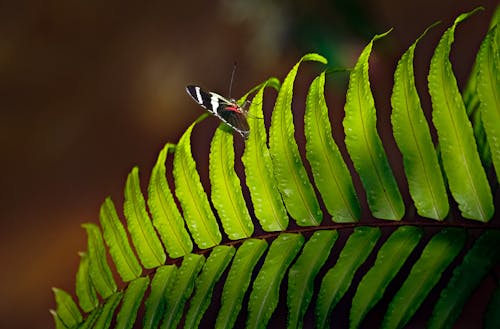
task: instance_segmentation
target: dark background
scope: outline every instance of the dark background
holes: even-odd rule
[[[54,325],[47,309],[55,307],[51,287],[56,286],[72,292],[79,258],[77,252],[86,248],[86,236],[80,224],[88,221],[97,223],[100,204],[110,194],[120,208],[126,175],[134,165],[140,165],[142,181],[146,182],[157,155],[165,142],[176,142],[188,125],[203,112],[184,92],[185,84],[196,83],[225,96],[233,64],[237,60],[238,66],[232,96],[238,97],[251,87],[273,75],[282,80],[293,64],[306,52],[314,51],[327,56],[334,67],[351,67],[362,49],[373,35],[394,28],[387,38],[376,42],[371,62],[372,87],[379,107],[388,109],[393,73],[397,59],[424,29],[437,20],[444,21],[418,45],[416,55],[417,83],[424,98],[429,59],[442,32],[458,14],[482,5],[485,9],[458,27],[452,59],[459,86],[464,86],[480,42],[487,29],[496,1],[336,1],[215,1],[151,2],[147,5],[132,1],[81,1],[53,0],[44,2],[28,1],[0,1],[0,265],[0,328],[50,328]],[[200,128],[192,140],[201,140],[212,133],[216,123],[212,117],[205,125],[207,132]]]

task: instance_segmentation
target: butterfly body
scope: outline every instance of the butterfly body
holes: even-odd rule
[[[211,92],[207,92],[203,90],[198,86],[190,85],[185,88],[187,92],[191,97],[196,102],[208,111],[217,117],[227,125],[237,132],[246,139],[249,134],[249,126],[247,120],[247,113],[244,108],[239,105],[234,99],[228,99],[218,94]]]

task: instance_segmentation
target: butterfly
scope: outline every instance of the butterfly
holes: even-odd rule
[[[250,129],[247,120],[247,111],[237,103],[235,99],[228,99],[214,92],[207,92],[203,90],[198,86],[192,85],[188,85],[186,88],[187,93],[193,98],[193,100],[218,118],[231,128],[240,134],[243,138],[247,139],[249,135]]]

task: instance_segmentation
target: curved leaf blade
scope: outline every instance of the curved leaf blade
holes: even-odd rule
[[[164,311],[164,317],[161,326],[162,329],[170,328],[175,329],[180,321],[186,301],[191,295],[193,290],[196,278],[206,259],[203,256],[195,254],[189,254],[184,257],[181,267],[177,270],[177,274],[172,289],[168,290],[166,296],[166,307]]]
[[[78,326],[78,329],[88,329],[95,328],[94,324],[96,323],[99,317],[102,312],[102,308],[101,307],[97,307],[89,314],[87,316],[83,322]]]
[[[78,298],[79,305],[82,310],[87,313],[96,308],[99,302],[97,296],[96,291],[91,281],[89,270],[89,258],[87,252],[79,252],[80,259],[80,263],[77,271],[76,278],[75,291]]]
[[[496,171],[498,183],[500,180],[500,128],[498,123],[500,122],[500,59],[498,39],[499,39],[498,32],[499,28],[497,24],[495,27],[490,30],[481,45],[477,58],[478,67],[477,94],[480,100],[479,105],[482,122],[486,132],[486,136],[492,157],[492,161]]]
[[[178,142],[174,158],[173,171],[176,187],[175,192],[182,206],[185,221],[192,236],[199,248],[204,249],[212,247],[219,244],[222,238],[220,230],[212,210],[206,194],[201,184],[199,175],[196,169],[196,165],[191,152],[190,138],[193,127],[199,121],[195,121],[185,132]],[[206,117],[205,114],[202,118]]]
[[[281,87],[273,110],[269,132],[269,143],[276,180],[284,201],[286,207],[292,218],[294,218],[299,226],[316,226],[320,224],[322,219],[322,213],[313,188],[302,162],[294,136],[294,130],[291,104],[293,95],[293,84],[300,64],[304,61],[314,61],[326,64],[327,62],[325,58],[316,54],[307,54],[301,58],[288,74]]]
[[[168,253],[171,258],[177,258],[185,255],[191,252],[193,248],[193,244],[189,235],[185,227],[184,221],[175,202],[166,178],[166,168],[165,163],[168,153],[175,149],[175,145],[167,143],[160,152],[156,163],[152,171],[148,187],[148,204],[153,220],[153,224],[157,231]]]
[[[212,299],[213,288],[222,275],[224,271],[229,264],[235,252],[234,247],[221,245],[214,248],[207,259],[201,272],[196,281],[196,285],[194,294],[190,301],[190,305],[185,318],[184,328],[198,328],[201,320]]]
[[[145,302],[145,311],[142,329],[149,329],[158,328],[162,316],[165,308],[167,291],[172,287],[175,277],[177,269],[175,265],[164,265],[157,269],[151,283],[151,290],[149,295]]]
[[[463,97],[467,112],[470,117],[471,112],[472,113],[477,110],[479,106],[479,102],[477,90],[477,78],[479,67],[478,55],[477,56],[467,82],[467,84],[463,93]],[[497,6],[492,16],[489,26],[489,31],[496,25],[500,22],[500,7]]]
[[[316,314],[316,328],[329,328],[330,320],[330,313],[347,291],[357,270],[365,261],[371,252],[381,234],[380,229],[372,227],[357,227],[350,236],[340,254],[336,263],[326,274],[323,278],[316,303],[315,316]]]
[[[107,197],[101,206],[100,211],[100,221],[103,232],[104,239],[117,270],[124,283],[130,281],[140,276],[142,269],[131,247],[123,225],[118,216],[113,202],[110,197]]]
[[[56,311],[52,309],[50,309],[49,312],[52,316],[54,323],[56,329],[66,329],[68,328],[59,317]]]
[[[460,15],[449,29],[443,35],[432,57],[428,79],[428,85],[433,108],[432,118],[437,131],[442,160],[451,193],[457,202],[462,215],[465,218],[486,222],[492,217],[494,208],[490,188],[478,154],[471,124],[467,117],[465,109],[449,59],[450,49],[454,39],[454,32],[457,25],[477,10]]]
[[[221,307],[216,320],[215,328],[220,329],[228,329],[233,327],[242,306],[242,301],[250,282],[253,270],[255,266],[267,248],[267,241],[259,239],[248,239],[238,248],[223,288],[221,300]]]
[[[254,281],[248,305],[247,328],[265,328],[278,303],[280,284],[288,268],[300,249],[304,241],[304,237],[299,234],[281,233],[273,242],[265,259],[262,267]]]
[[[81,226],[86,230],[88,237],[89,274],[93,285],[98,293],[104,298],[108,298],[117,290],[117,286],[115,282],[110,268],[108,264],[103,239],[99,227],[92,223],[86,223]]]
[[[58,288],[52,288],[55,297],[56,305],[56,309],[54,317],[59,319],[65,327],[69,328],[77,326],[78,324],[82,322],[83,318],[78,307],[70,294],[63,290]]]
[[[411,318],[432,289],[438,282],[443,272],[458,254],[464,245],[466,238],[466,233],[463,229],[451,228],[445,228],[435,235],[429,242],[424,249],[420,257],[414,265],[405,281],[390,303],[382,324],[381,328],[402,328]]]
[[[350,173],[332,136],[331,126],[328,116],[328,109],[324,95],[325,71],[312,82],[307,95],[305,117],[304,122],[305,126],[304,130],[306,139],[306,156],[311,167],[315,183],[322,197],[326,207],[334,222],[346,223],[358,221],[361,215],[361,209],[352,180]]]
[[[465,88],[462,92],[462,96],[467,114],[470,118],[480,158],[483,165],[488,171],[492,164],[492,157],[481,116],[481,112],[479,108],[480,102],[477,89],[478,85],[479,57],[480,50],[478,53]],[[490,28],[495,25],[496,18],[494,13],[491,23],[490,21]]]
[[[350,328],[357,328],[366,315],[377,302],[382,298],[387,287],[392,280],[397,274],[420,240],[423,232],[421,228],[408,226],[402,226],[392,233],[385,243],[380,248],[375,263],[363,277],[358,286],[352,301],[352,306],[350,312]]]
[[[109,299],[107,299],[105,303],[101,306],[96,319],[92,327],[94,329],[106,329],[110,327],[112,319],[113,319],[114,313],[117,307],[120,302],[124,292],[119,291],[111,295]]]
[[[288,317],[287,328],[302,328],[303,324],[303,318],[310,303],[314,288],[314,281],[318,273],[326,261],[335,242],[338,236],[338,232],[333,230],[323,230],[321,231],[316,231],[306,243],[300,255],[290,269],[288,273],[288,291],[287,295],[288,313]]]
[[[127,227],[142,264],[146,268],[154,268],[164,264],[166,257],[163,247],[155,231],[148,213],[146,209],[145,201],[140,187],[138,167],[134,167],[127,177],[125,189],[124,213],[127,221]]]
[[[218,214],[225,232],[231,240],[246,238],[252,235],[254,227],[242,193],[241,182],[234,169],[234,159],[233,136],[232,131],[228,133],[226,124],[221,123],[215,133],[211,143],[209,159],[209,174],[211,185],[211,194],[212,202]]]
[[[288,216],[277,185],[270,153],[266,143],[267,135],[263,120],[258,119],[263,117],[263,93],[265,88],[270,86],[279,91],[279,81],[275,78],[270,78],[263,84],[254,97],[250,106],[248,114],[249,120],[250,134],[245,144],[245,148],[242,159],[245,169],[246,183],[249,189],[251,198],[254,208],[254,212],[263,230],[268,232],[273,231],[284,231],[288,225]]]
[[[390,31],[383,34],[376,35],[364,49],[350,75],[345,107],[345,116],[343,123],[345,134],[345,141],[348,152],[359,175],[366,192],[369,207],[374,217],[389,220],[400,220],[404,215],[405,207],[381,140],[376,129],[376,111],[373,96],[371,92],[368,71],[368,61],[374,41],[387,35]]]
[[[434,308],[428,327],[429,328],[451,328],[456,321],[466,302],[483,279],[500,260],[500,230],[488,230],[478,238],[472,248],[468,251],[460,265],[454,269],[453,275],[445,289],[441,293],[440,297]]]
[[[120,309],[116,318],[116,323],[114,329],[131,329],[135,322],[137,316],[137,312],[139,307],[140,306],[146,290],[149,284],[149,277],[140,277],[130,282],[127,288],[124,293],[122,303]]]
[[[409,186],[409,191],[419,215],[425,217],[440,220],[444,219],[449,211],[449,205],[443,178],[427,122],[424,116],[415,84],[413,62],[415,48],[418,42],[434,24],[424,31],[402,56],[398,63],[394,77],[394,85],[391,100],[392,110],[391,119],[395,140],[403,156],[404,167]]]

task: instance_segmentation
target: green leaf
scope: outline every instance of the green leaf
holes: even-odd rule
[[[56,314],[57,318],[61,320],[62,324],[68,328],[77,326],[83,319],[77,305],[70,294],[63,290],[58,288],[52,288],[54,294],[57,307],[56,308]]]
[[[399,61],[394,76],[394,85],[391,99],[392,109],[391,120],[395,139],[403,157],[404,167],[412,199],[419,215],[425,217],[440,220],[444,219],[449,211],[449,205],[443,178],[441,172],[427,122],[424,116],[415,84],[413,62],[415,47],[418,42],[435,24],[427,28],[424,32],[409,48],[403,55]]]
[[[164,316],[161,327],[163,329],[171,328],[173,329],[177,327],[182,315],[186,300],[190,297],[193,290],[196,278],[202,267],[205,259],[202,255],[193,254],[189,254],[184,257],[181,267],[177,271],[176,279],[175,279],[174,284],[171,289],[167,291],[166,298],[166,307],[164,311]]]
[[[309,180],[305,169],[302,162],[294,136],[294,128],[291,104],[293,95],[293,85],[300,63],[304,61],[314,61],[326,64],[326,59],[320,55],[314,54],[307,54],[296,64],[288,74],[283,83],[277,97],[272,115],[271,124],[269,131],[269,141],[276,180],[283,197],[284,202],[291,217],[295,219],[298,225],[303,226],[315,226],[320,224],[322,219],[322,213],[312,185]]]
[[[469,79],[462,95],[467,114],[470,118],[480,158],[483,165],[486,169],[490,168],[492,163],[491,152],[487,141],[486,140],[486,135],[481,117],[481,112],[479,109],[480,103],[477,88],[479,65],[479,56],[477,56],[470,74],[469,75]],[[494,16],[490,24],[490,29],[494,24],[495,18]]]
[[[151,291],[145,302],[145,314],[142,329],[149,329],[158,328],[162,316],[165,308],[167,291],[172,287],[175,277],[177,269],[175,265],[165,265],[158,268],[152,280],[151,287]]]
[[[127,227],[142,264],[146,268],[154,268],[164,264],[166,257],[161,243],[155,231],[148,213],[146,209],[144,198],[140,188],[138,168],[134,167],[127,177],[125,189],[124,213],[127,220]]]
[[[190,306],[185,319],[184,328],[198,328],[200,322],[205,312],[212,300],[213,288],[230,262],[235,252],[234,247],[228,246],[217,246],[212,251],[210,255],[207,259],[201,273],[196,281],[196,285],[194,294],[190,301]]]
[[[345,116],[343,123],[345,134],[345,141],[348,152],[359,175],[366,192],[369,207],[374,217],[391,220],[400,220],[404,214],[405,210],[404,204],[381,141],[376,129],[376,111],[373,96],[371,92],[368,71],[368,61],[374,41],[387,35],[390,31],[383,34],[376,35],[363,51],[350,75],[349,85],[346,98],[345,111]]]
[[[497,286],[490,301],[488,305],[488,308],[485,317],[485,324],[484,328],[487,329],[495,329],[500,327],[500,312],[497,311],[500,309],[500,287],[497,283]]]
[[[140,276],[142,269],[131,247],[123,225],[118,217],[114,204],[110,197],[107,197],[101,206],[100,211],[100,221],[103,231],[104,239],[109,249],[109,252],[120,276],[124,282],[130,281]]]
[[[306,139],[306,155],[311,167],[315,183],[322,197],[328,211],[332,216],[333,221],[342,223],[359,221],[361,213],[360,205],[356,194],[350,173],[332,136],[331,126],[328,116],[328,109],[324,95],[325,73],[324,72],[314,80],[311,85],[307,96],[305,116],[304,122],[305,126],[304,130]]]
[[[478,58],[477,56],[475,61],[468,80],[467,84],[463,93],[463,98],[466,108],[466,110],[469,116],[476,111],[479,106],[479,100],[477,90],[477,75],[479,68]],[[490,30],[496,25],[500,22],[500,6],[497,6],[493,14],[490,22],[489,29]],[[482,7],[479,8],[483,9]]]
[[[104,298],[107,298],[117,291],[117,286],[115,282],[110,268],[107,262],[106,253],[102,236],[99,227],[92,223],[86,223],[81,226],[87,230],[88,239],[89,272],[93,285],[98,293]]]
[[[253,99],[248,112],[248,121],[251,132],[245,144],[245,148],[242,159],[245,169],[246,183],[249,189],[255,215],[264,231],[282,231],[286,229],[288,225],[288,216],[285,208],[277,185],[272,162],[269,150],[266,144],[267,136],[263,120],[258,118],[263,118],[263,91],[268,85],[279,91],[279,81],[275,78],[270,78],[261,87]]]
[[[265,328],[278,303],[280,284],[288,268],[300,249],[304,242],[304,238],[301,234],[281,233],[273,242],[265,259],[262,267],[254,281],[248,305],[247,328]]]
[[[347,291],[357,270],[365,261],[371,252],[381,234],[380,229],[372,227],[357,227],[350,236],[340,254],[336,263],[326,274],[323,278],[316,302],[316,328],[329,328],[330,318],[330,314],[332,310]]]
[[[55,327],[57,329],[66,329],[68,328],[59,317],[56,311],[52,309],[50,309],[49,312],[51,314],[54,321]]]
[[[423,232],[421,228],[408,226],[402,226],[392,233],[385,243],[380,248],[375,263],[363,277],[358,286],[352,301],[352,305],[350,313],[350,328],[357,328],[366,315],[376,304],[383,296],[388,285],[397,274],[420,240]]]
[[[95,308],[96,308],[99,302],[97,296],[95,288],[92,284],[90,275],[89,270],[89,258],[87,252],[79,252],[80,262],[76,276],[75,291],[79,301],[79,305],[84,312],[89,312]]]
[[[95,328],[94,324],[98,321],[97,320],[102,312],[102,308],[101,307],[97,307],[89,314],[87,316],[83,322],[78,326],[78,329],[88,329]]]
[[[438,282],[443,272],[458,254],[464,245],[466,238],[466,233],[463,229],[451,228],[445,228],[435,235],[426,246],[422,252],[421,256],[413,266],[408,276],[403,284],[390,303],[382,324],[382,328],[402,328],[409,321],[431,290]]]
[[[482,120],[490,150],[493,162],[497,175],[498,182],[500,182],[500,89],[500,59],[498,39],[499,40],[498,25],[490,30],[482,43],[477,56],[478,69],[477,92],[480,102],[479,106]]]
[[[249,239],[244,241],[242,245],[238,248],[228,275],[223,288],[221,300],[221,307],[216,320],[215,328],[220,329],[228,329],[233,327],[241,308],[244,295],[248,288],[251,278],[253,269],[267,248],[267,241],[259,239]]]
[[[196,170],[196,165],[191,152],[190,138],[193,127],[199,121],[195,121],[186,131],[180,139],[175,152],[173,167],[173,171],[176,188],[176,194],[182,206],[184,217],[190,232],[195,242],[199,248],[204,249],[212,247],[219,244],[222,238],[220,230],[200,180],[199,174]]]
[[[490,148],[488,144],[487,138],[483,123],[481,116],[481,113],[478,109],[471,114],[470,118],[473,129],[474,136],[477,146],[481,162],[484,168],[487,170],[492,167],[492,157]]]
[[[450,190],[460,209],[463,217],[485,222],[491,218],[494,212],[492,197],[486,176],[479,157],[470,121],[468,119],[465,109],[449,59],[450,49],[454,39],[454,32],[457,25],[477,10],[460,15],[452,26],[443,35],[431,59],[430,70],[428,77],[428,85],[433,107],[432,118],[437,131],[442,160]]]
[[[302,328],[303,324],[303,318],[310,303],[314,288],[314,281],[319,271],[326,261],[330,253],[332,247],[338,236],[337,231],[331,230],[323,230],[321,231],[316,231],[307,242],[295,263],[290,269],[288,273],[288,288],[287,301],[289,312],[287,328]]]
[[[465,304],[474,291],[484,278],[500,260],[500,230],[488,230],[478,238],[472,248],[468,251],[460,265],[454,269],[452,277],[444,290],[442,290],[439,300],[435,306],[429,323],[428,328],[451,328],[457,319]]]
[[[209,162],[209,174],[211,185],[211,194],[212,202],[217,211],[225,232],[231,240],[246,238],[252,235],[254,227],[242,193],[241,183],[239,178],[234,170],[234,160],[233,133],[227,131],[227,124],[221,123],[216,131],[211,143]]]
[[[141,304],[145,292],[148,287],[149,283],[149,277],[140,277],[130,282],[123,296],[122,304],[119,312],[116,319],[115,329],[128,329],[132,328],[136,320],[137,314],[138,309]]]
[[[114,315],[115,310],[120,302],[123,295],[122,291],[112,294],[100,308],[100,312],[98,312],[98,315],[92,328],[95,329],[105,329],[109,328]]]
[[[185,227],[184,221],[174,200],[166,178],[166,168],[165,163],[168,153],[175,149],[175,145],[167,143],[159,154],[157,161],[152,171],[148,188],[148,204],[153,220],[153,224],[158,232],[163,243],[170,257],[175,258],[181,257],[191,252],[193,248],[193,244],[189,235]]]

